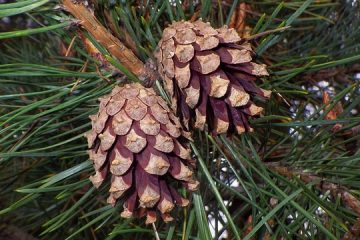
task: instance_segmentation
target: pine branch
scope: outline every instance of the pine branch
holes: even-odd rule
[[[134,54],[132,50],[128,49],[119,39],[114,36],[96,19],[94,15],[87,7],[82,4],[75,3],[71,0],[64,0],[63,4],[66,10],[70,12],[74,16],[80,20],[80,24],[100,43],[122,64],[133,73],[146,85],[151,85],[156,80],[158,75],[152,66],[149,66],[152,64],[145,64]]]

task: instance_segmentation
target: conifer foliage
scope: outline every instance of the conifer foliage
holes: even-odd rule
[[[360,238],[360,117],[360,30],[360,2],[353,0],[291,0],[287,1],[187,0],[0,0],[0,239],[98,239],[215,240],[232,239],[305,239],[356,240]]]

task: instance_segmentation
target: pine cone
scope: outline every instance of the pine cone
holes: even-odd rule
[[[163,31],[162,37],[155,52],[158,63],[159,74],[163,77],[165,88],[172,99],[172,107],[180,117],[181,122],[188,129],[190,125],[199,129],[204,129],[205,123],[208,123],[209,130],[216,134],[236,131],[240,133],[252,130],[247,119],[260,114],[262,108],[254,104],[253,100],[255,96],[266,98],[270,96],[271,92],[257,87],[254,82],[258,76],[268,76],[265,66],[252,62],[253,51],[248,43],[236,44],[242,40],[234,29],[225,26],[216,30],[207,23],[198,20],[192,23],[187,21],[175,22]]]
[[[193,170],[195,163],[190,157],[190,151],[187,144],[188,140],[188,132],[184,132],[178,120],[161,97],[157,96],[153,90],[145,88],[138,84],[128,84],[123,87],[115,87],[110,94],[100,98],[100,108],[98,114],[90,116],[92,123],[92,129],[84,135],[88,139],[89,157],[93,161],[96,174],[89,178],[97,188],[103,183],[107,175],[111,173],[111,183],[109,191],[108,203],[114,205],[121,196],[124,200],[124,210],[120,215],[126,218],[134,216],[138,217],[147,216],[146,223],[156,222],[157,209],[160,213],[164,221],[172,221],[170,211],[174,208],[174,204],[185,206],[190,202],[182,197],[175,189],[180,181],[188,190],[195,190],[198,184],[193,175]]]

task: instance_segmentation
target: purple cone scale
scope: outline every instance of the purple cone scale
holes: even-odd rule
[[[176,187],[183,186],[192,191],[196,189],[199,183],[195,180],[193,172],[196,163],[191,159],[188,144],[189,132],[184,132],[178,119],[171,111],[163,99],[155,94],[152,89],[145,88],[139,84],[128,84],[122,87],[115,87],[111,93],[100,98],[100,108],[97,114],[90,116],[92,123],[92,129],[85,134],[88,141],[89,157],[93,162],[96,174],[89,178],[97,188],[106,181],[110,181],[109,195],[107,202],[113,205],[120,199],[124,200],[124,209],[120,216],[125,218],[146,216],[146,223],[154,223],[159,215],[165,222],[173,220],[170,214],[175,205],[185,206],[190,202],[178,193]]]
[[[182,123],[185,128],[193,127],[199,129],[204,129],[206,123],[213,134],[238,132],[240,134],[246,131],[252,131],[248,119],[259,115],[263,109],[253,103],[254,97],[268,98],[272,92],[258,87],[254,82],[259,77],[269,75],[264,65],[253,62],[253,52],[249,43],[243,41],[235,30],[231,28],[224,27],[217,29],[212,28],[209,24],[198,20],[194,22],[183,21],[174,22],[163,31],[162,37],[155,52],[155,56],[158,62],[159,72],[164,81],[164,86],[167,92],[171,96],[173,109],[179,116]]]

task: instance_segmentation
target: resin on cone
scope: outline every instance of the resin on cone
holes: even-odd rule
[[[262,98],[268,98],[272,92],[260,88],[255,85],[254,81],[259,77],[269,75],[264,65],[252,62],[254,54],[249,44],[243,41],[235,30],[225,26],[218,29],[213,28],[207,23],[198,20],[194,22],[182,21],[173,23],[168,27],[164,29],[162,37],[155,52],[155,56],[158,62],[159,72],[163,79],[165,88],[172,99],[172,107],[179,116],[184,126],[189,130],[189,125],[198,129],[204,129],[206,122],[210,130],[215,134],[236,132],[241,133],[252,130],[248,120],[252,117],[259,115],[263,111],[261,107],[255,105],[253,101],[255,96]]]
[[[173,220],[170,214],[175,205],[186,206],[189,201],[180,196],[176,188],[182,185],[191,190],[195,190],[198,184],[193,175],[193,170],[195,163],[191,158],[188,146],[188,133],[183,131],[180,123],[162,98],[156,95],[152,89],[145,88],[139,84],[128,84],[122,87],[115,87],[111,93],[100,98],[100,108],[97,114],[90,116],[92,123],[92,129],[85,134],[88,140],[89,158],[93,161],[96,175],[89,177],[95,187],[99,187],[109,176],[110,185],[108,203],[115,205],[120,198],[124,200],[124,209],[120,216],[127,218],[146,216],[146,223],[154,223],[159,214],[165,222]]]

